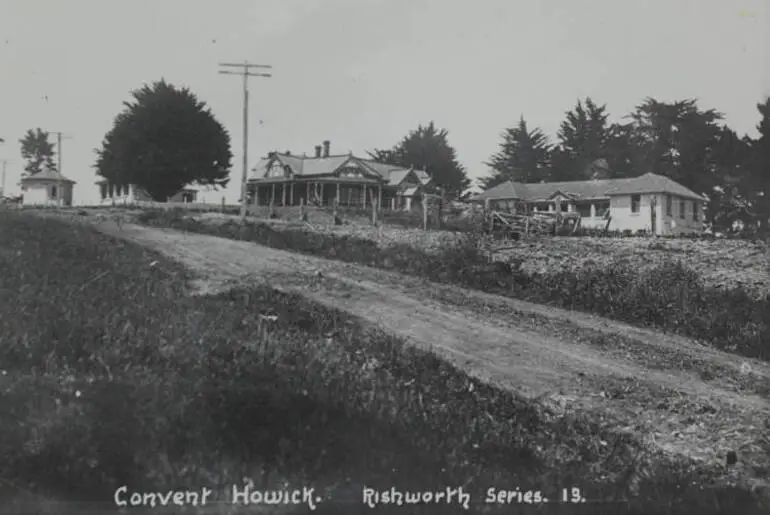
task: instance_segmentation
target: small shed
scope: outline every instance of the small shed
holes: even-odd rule
[[[71,206],[73,199],[73,190],[76,182],[67,178],[58,172],[47,168],[35,174],[22,178],[21,182],[22,196],[22,204],[26,206]]]

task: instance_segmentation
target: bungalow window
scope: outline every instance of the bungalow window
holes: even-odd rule
[[[695,221],[697,222],[699,218],[698,213],[698,205],[697,201],[693,201],[693,221]]]
[[[639,213],[640,209],[641,194],[635,194],[635,195],[631,195],[631,212],[634,213]]]
[[[576,203],[576,210],[578,214],[582,217],[590,217],[591,215],[591,204],[589,203]]]
[[[672,216],[673,210],[673,199],[672,195],[667,195],[666,198],[666,212],[667,216]]]
[[[683,219],[686,217],[685,212],[686,212],[685,201],[686,200],[680,200],[679,204],[680,206],[680,210],[679,208],[680,214],[680,218]]]
[[[595,202],[595,217],[603,217],[607,215],[609,211],[610,207],[610,202],[608,201]]]

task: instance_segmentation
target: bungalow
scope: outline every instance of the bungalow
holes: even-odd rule
[[[604,227],[610,219],[609,230],[645,230],[657,235],[700,232],[703,228],[704,210],[704,198],[668,177],[648,173],[635,178],[543,183],[521,183],[509,181],[498,185],[474,197],[471,201],[483,203],[489,208],[521,211],[526,213],[539,211],[558,212],[577,212],[581,217],[581,225],[585,227]]]
[[[138,202],[150,202],[153,200],[151,196],[141,188],[133,184],[127,184],[117,185],[112,183],[106,179],[102,179],[96,182],[100,189],[100,205],[131,204]],[[166,200],[172,202],[191,203],[196,202],[198,191],[193,188],[184,188]]]
[[[44,167],[43,171],[22,178],[20,184],[22,192],[22,205],[45,206],[53,206],[57,205],[72,206],[74,184],[77,183],[65,177],[58,172]]]
[[[324,141],[322,146],[315,146],[315,157],[297,156],[287,151],[283,153],[272,152],[252,169],[253,174],[247,182],[247,191],[251,203],[266,205],[295,206],[303,202],[310,205],[329,206],[336,200],[338,205],[365,208],[375,202],[380,206],[396,210],[410,210],[419,206],[423,193],[432,193],[434,189],[430,177],[425,171],[385,164],[347,154],[343,155],[329,155],[330,141]]]

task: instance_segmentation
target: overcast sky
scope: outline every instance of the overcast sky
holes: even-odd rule
[[[225,194],[230,202],[238,197],[242,152],[242,92],[238,77],[217,74],[218,61],[248,61],[273,65],[273,79],[251,79],[249,165],[271,149],[310,153],[324,139],[331,140],[332,152],[363,154],[367,149],[390,146],[420,123],[434,122],[449,130],[450,140],[473,179],[488,172],[482,163],[498,148],[500,131],[516,123],[520,115],[553,138],[563,115],[580,97],[591,96],[597,103],[606,103],[613,121],[626,114],[647,95],[666,101],[695,97],[702,107],[719,109],[738,134],[754,134],[758,117],[755,105],[770,89],[770,9],[764,0],[209,0],[0,0],[0,139],[0,159],[8,159],[7,190],[14,194],[23,164],[17,140],[30,128],[64,132],[63,173],[75,181],[75,203],[90,203],[98,198],[93,153],[132,90],[160,78],[193,89],[231,133],[234,157],[232,181]]]

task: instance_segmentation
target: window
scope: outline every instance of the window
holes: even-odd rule
[[[673,199],[672,195],[667,195],[666,198],[666,212],[667,216],[674,216],[672,215],[673,209]]]
[[[52,186],[51,189],[51,199],[56,199],[57,197],[57,190],[56,186]]]
[[[679,212],[680,210],[680,218],[683,219],[685,218],[686,207],[685,206],[685,200],[680,200],[680,204],[679,202],[680,207]]]
[[[590,217],[591,215],[591,203],[586,203],[580,202],[575,205],[577,213],[582,217]]]
[[[635,195],[631,195],[631,212],[633,213],[637,213],[640,211],[640,207],[641,195],[637,194]]]
[[[604,217],[608,215],[610,208],[610,202],[608,201],[595,202],[595,217]]]
[[[693,220],[697,222],[699,218],[698,213],[698,205],[697,201],[693,201]]]

